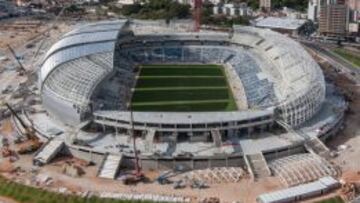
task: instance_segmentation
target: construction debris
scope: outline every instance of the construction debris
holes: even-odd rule
[[[81,167],[70,162],[67,162],[63,165],[62,172],[65,174],[72,177],[79,177],[85,174],[85,172]]]
[[[343,183],[341,189],[341,193],[343,197],[346,201],[350,201],[354,199],[355,199],[357,192],[357,188],[355,183]]]
[[[40,174],[38,175],[37,175],[35,179],[36,185],[41,186],[48,186],[52,184],[53,183],[53,179],[48,175],[44,174]]]
[[[212,197],[208,198],[204,198],[204,199],[199,202],[201,203],[220,203],[220,199],[216,197]]]

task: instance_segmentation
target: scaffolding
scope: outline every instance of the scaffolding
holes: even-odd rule
[[[282,183],[287,186],[292,186],[307,183],[318,179],[327,176],[331,176],[335,177],[335,176],[339,175],[339,172],[334,166],[324,159],[314,154],[308,153],[304,153],[306,154],[301,154],[293,155],[278,159],[270,162],[269,166],[272,171],[275,175],[279,177]]]

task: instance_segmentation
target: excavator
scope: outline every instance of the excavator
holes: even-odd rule
[[[25,136],[26,140],[22,141],[18,141],[18,148],[17,153],[20,154],[24,154],[31,153],[39,149],[42,145],[42,143],[36,135],[35,136],[36,131],[32,125],[30,126],[26,125],[22,118],[18,115],[12,107],[7,103],[5,103],[5,105],[9,110],[16,120],[18,120],[18,122],[24,130],[23,135]]]

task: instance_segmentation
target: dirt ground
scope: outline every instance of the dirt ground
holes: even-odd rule
[[[20,203],[10,198],[0,196],[0,203]]]
[[[345,119],[345,127],[335,138],[331,140],[327,143],[330,148],[334,149],[338,149],[340,145],[343,145],[344,149],[339,149],[339,154],[333,161],[341,167],[344,175],[350,172],[360,172],[360,158],[359,160],[360,152],[360,148],[357,146],[360,146],[360,86],[359,86],[340,76],[335,81],[338,86],[346,90],[346,94],[348,99],[349,109]]]
[[[48,31],[51,26],[53,22],[51,18],[48,20],[37,20],[30,17],[24,17],[18,18],[13,19],[3,20],[0,26],[1,39],[0,44],[0,49],[7,49],[7,45],[11,45],[14,48],[18,48],[22,47],[30,41],[34,40],[39,37],[43,35],[48,37]],[[52,38],[54,34],[64,33],[66,27],[63,22],[56,23],[56,28],[50,31],[54,33],[51,33]]]
[[[173,189],[172,184],[168,185],[161,185],[152,181],[160,174],[152,171],[145,174],[151,179],[149,183],[141,183],[135,186],[125,186],[120,179],[116,181],[112,180],[100,179],[96,177],[97,169],[96,165],[85,168],[86,174],[80,178],[76,178],[66,175],[61,172],[61,167],[65,161],[70,161],[71,159],[66,159],[62,158],[44,167],[40,168],[39,174],[45,174],[52,178],[54,182],[46,188],[59,188],[64,187],[73,192],[100,192],[129,193],[143,193],[150,194],[173,195],[187,197],[199,200],[208,197],[219,197],[224,202],[232,202],[237,201],[249,203],[256,202],[255,200],[258,195],[265,192],[279,189],[283,187],[278,179],[274,177],[271,177],[254,182],[248,178],[244,179],[237,183],[212,184],[208,189],[192,189],[188,187],[184,189]],[[13,164],[17,166],[22,166],[23,172],[16,175],[10,174],[6,174],[7,177],[17,179],[24,183],[28,182],[28,180],[34,179],[34,174],[29,172],[32,168],[32,156],[22,156],[21,159]],[[5,164],[4,161],[0,166]]]

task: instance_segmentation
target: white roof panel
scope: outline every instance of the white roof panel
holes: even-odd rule
[[[56,43],[51,47],[47,53],[45,58],[54,53],[54,52],[67,47],[72,46],[90,43],[93,43],[103,41],[116,40],[117,34],[118,34],[118,30],[115,31],[113,30],[109,31],[103,32],[85,33],[83,33],[76,35],[70,36],[62,39]]]
[[[50,56],[43,64],[40,72],[40,76],[41,82],[43,82],[51,71],[57,66],[68,61],[92,54],[105,52],[109,52],[113,51],[114,47],[116,41],[114,40],[115,41],[87,44],[82,45],[84,46],[78,46],[70,47],[60,52],[57,52]]]
[[[298,19],[284,18],[272,17],[268,17],[258,20],[256,23],[256,27],[273,28],[286,29],[291,30],[295,30],[302,26],[306,21],[307,20]]]
[[[94,23],[85,25],[78,28],[64,35],[64,37],[50,48],[50,49],[47,53],[41,68],[40,75],[40,82],[43,83],[43,82],[51,71],[59,65],[66,62],[77,58],[82,57],[93,54],[105,52],[113,52],[117,37],[117,36],[121,29],[125,25],[126,20],[118,20],[114,21],[107,21]]]
[[[323,183],[322,179],[331,182],[335,184],[339,182],[338,181],[331,177],[326,177],[313,182],[296,186],[277,191],[264,194],[261,195],[257,198],[263,203],[281,202],[284,200],[291,198],[291,199],[300,196],[305,196],[308,194],[319,192],[328,188],[330,186],[328,185]]]

